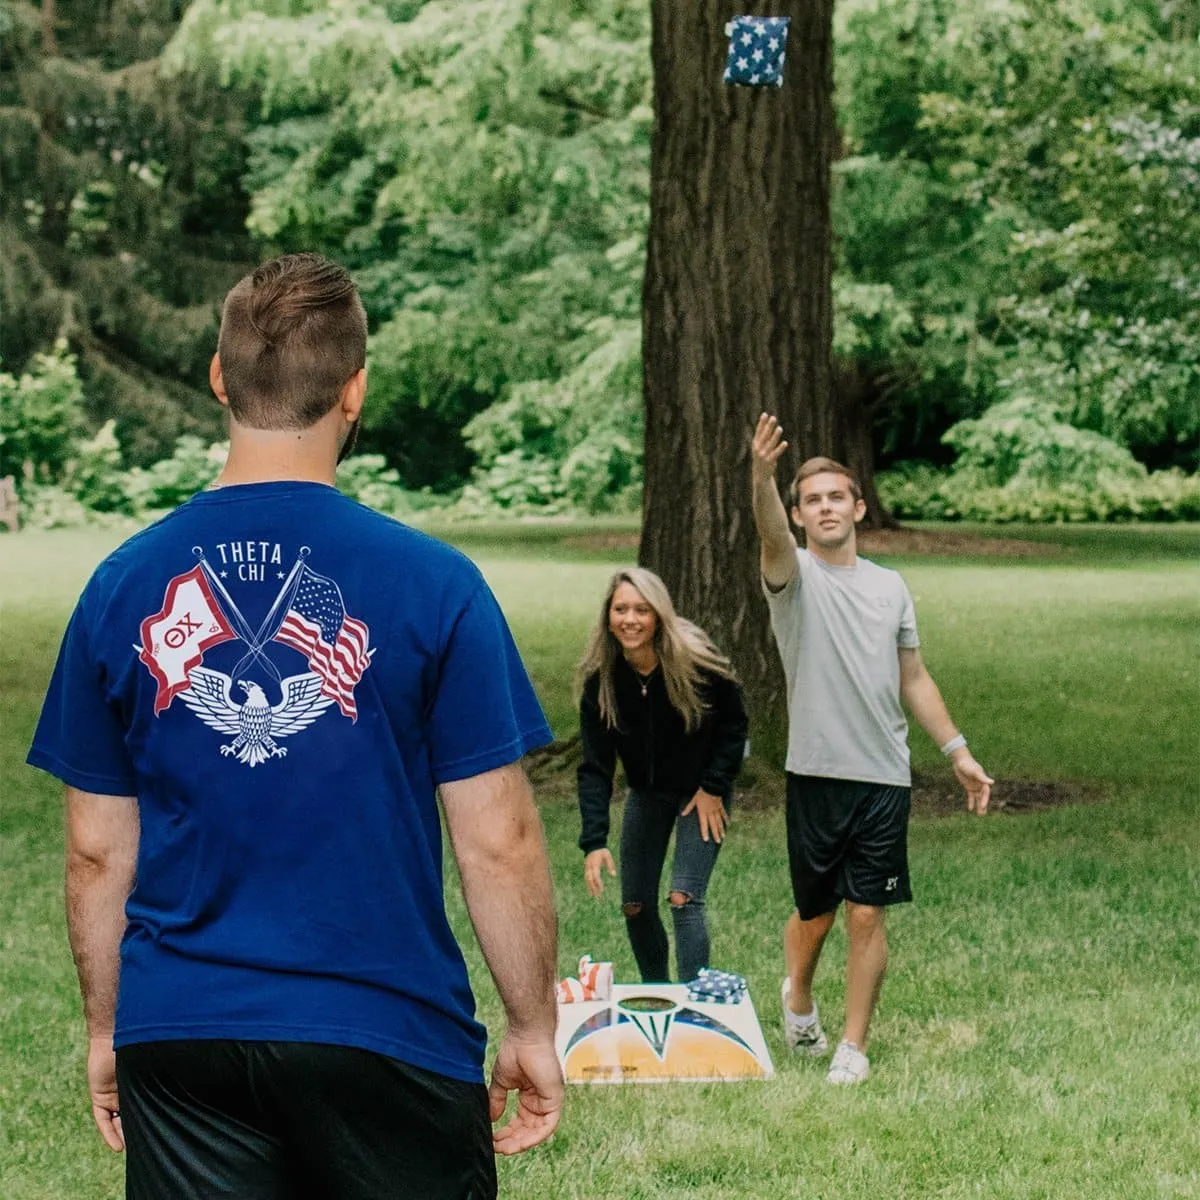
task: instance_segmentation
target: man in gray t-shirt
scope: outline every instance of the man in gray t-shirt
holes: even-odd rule
[[[856,526],[866,512],[854,473],[828,458],[810,459],[801,466],[791,488],[792,518],[805,535],[806,549],[797,548],[775,481],[776,463],[787,447],[775,418],[762,414],[752,442],[754,516],[761,543],[762,580],[787,682],[789,730],[786,766],[788,851],[796,909],[784,930],[787,973],[781,988],[787,1046],[817,1057],[829,1048],[812,995],[813,977],[839,902],[846,901],[848,941],[846,1025],[827,1077],[830,1083],[855,1083],[867,1078],[866,1034],[887,966],[885,908],[911,899],[906,857],[911,782],[906,722],[901,701],[948,756],[967,795],[968,810],[986,812],[992,781],[968,750],[920,656],[913,602],[901,575],[856,556]]]

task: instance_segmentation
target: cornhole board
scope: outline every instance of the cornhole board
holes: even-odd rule
[[[556,1047],[567,1083],[639,1083],[767,1080],[773,1077],[772,1061],[748,992],[738,1004],[690,1001],[686,985],[615,984],[611,1000],[559,1003]]]

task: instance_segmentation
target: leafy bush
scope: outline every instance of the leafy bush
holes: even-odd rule
[[[998,487],[1015,482],[1055,486],[1066,483],[1093,486],[1108,478],[1133,480],[1145,477],[1146,471],[1126,448],[1095,432],[1075,427],[1062,421],[1054,408],[1043,400],[1022,396],[994,405],[978,419],[959,421],[941,439],[957,451],[956,472],[970,472],[972,477]]]
[[[402,516],[445,504],[445,499],[434,495],[428,488],[418,492],[407,490],[402,486],[398,472],[388,466],[383,454],[352,455],[338,467],[337,484],[340,490],[365,505],[388,515]]]
[[[23,487],[19,495],[19,515],[22,527],[43,529],[72,528],[95,525],[134,528],[130,516],[114,511],[102,512],[89,508],[72,492],[60,485],[32,482]]]
[[[75,440],[85,429],[83,414],[83,388],[78,376],[75,357],[68,352],[66,342],[60,339],[50,353],[34,355],[33,368],[18,378],[0,371],[0,477],[11,474],[20,482],[28,469],[39,482],[55,482],[60,479],[71,456]]]
[[[131,511],[145,513],[174,508],[197,492],[209,486],[219,473],[228,451],[228,443],[205,444],[200,437],[185,435],[177,439],[173,454],[145,468],[136,468],[128,472],[125,491]]]
[[[900,519],[957,520],[999,523],[1021,522],[1152,521],[1200,520],[1200,476],[1186,474],[1176,469],[1151,473],[1138,478],[1107,475],[1093,483],[1069,481],[1056,485],[1025,478],[1015,478],[1005,486],[996,486],[978,473],[970,471],[942,472],[923,464],[904,464],[875,478],[883,504]]]
[[[636,321],[596,321],[590,330],[598,343],[558,382],[537,381],[511,387],[506,398],[474,418],[465,429],[466,440],[480,461],[457,506],[462,513],[509,512],[626,512],[637,508],[642,480],[642,426],[640,329]]]
[[[129,494],[130,474],[123,469],[121,449],[115,430],[115,419],[104,424],[92,439],[75,444],[73,458],[67,469],[66,489],[86,508],[94,512],[132,513],[134,507]]]

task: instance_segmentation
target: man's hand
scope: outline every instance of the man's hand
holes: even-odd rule
[[[716,843],[721,844],[727,826],[728,816],[721,798],[699,789],[679,815],[687,817],[695,808],[697,812],[702,840],[707,842],[711,837]]]
[[[548,1139],[559,1123],[564,1097],[564,1082],[552,1037],[519,1037],[509,1031],[502,1042],[493,1069],[489,1091],[490,1115],[493,1124],[503,1116],[509,1091],[516,1090],[518,1094],[517,1110],[507,1123],[493,1133],[494,1151],[506,1155],[521,1153]]]
[[[751,498],[754,521],[761,545],[760,568],[762,576],[771,591],[778,592],[790,583],[797,571],[796,544],[788,523],[788,516],[775,482],[776,465],[788,447],[778,423],[773,416],[763,412],[759,418],[752,440]]]
[[[953,753],[952,764],[956,777],[967,793],[967,809],[982,816],[987,810],[990,799],[990,788],[994,781],[966,749],[963,748]]]
[[[93,1117],[100,1134],[111,1150],[118,1153],[126,1149],[119,1109],[116,1077],[115,1056],[111,1035],[90,1037],[87,1067],[87,1074]]]
[[[759,419],[752,440],[752,474],[755,481],[773,480],[778,460],[788,448],[788,443],[783,440],[782,430],[776,418],[763,412]]]
[[[604,889],[604,885],[602,877],[602,869],[606,868],[610,877],[616,877],[616,868],[611,852],[606,848],[601,848],[590,852],[586,855],[584,865],[585,882],[590,895],[597,897],[601,895]]]

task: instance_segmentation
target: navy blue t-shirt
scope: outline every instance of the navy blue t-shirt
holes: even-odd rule
[[[314,482],[241,485],[200,494],[116,550],[91,577],[68,626],[28,761],[83,791],[137,797],[141,829],[137,871],[122,948],[115,1044],[196,1038],[312,1041],[367,1048],[461,1080],[481,1081],[486,1032],[476,1020],[466,969],[443,909],[442,839],[434,788],[514,762],[552,737],[498,606],[477,568],[458,552]]]

